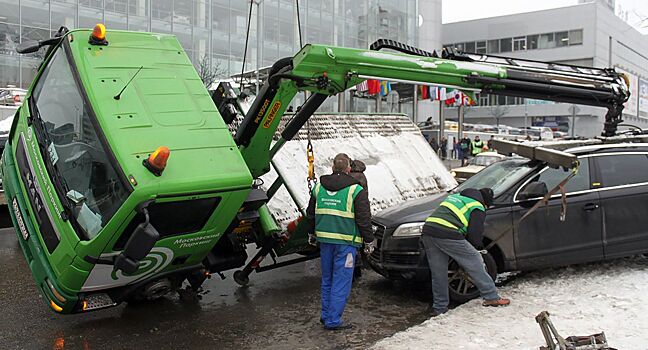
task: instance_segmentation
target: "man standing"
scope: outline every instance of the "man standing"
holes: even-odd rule
[[[357,180],[349,175],[351,168],[351,160],[346,154],[340,153],[333,160],[332,174],[322,176],[312,192],[307,211],[311,236],[313,232],[320,246],[322,278],[321,283],[321,296],[322,308],[320,320],[328,330],[336,330],[352,328],[350,323],[344,323],[341,319],[351,288],[357,249],[365,242],[365,252],[370,254],[375,247],[371,225],[371,214],[367,191],[361,186]]]
[[[487,143],[487,147],[489,151],[494,151],[493,140],[494,142],[494,135],[491,135],[490,138]]]
[[[433,298],[432,311],[432,318],[447,312],[449,303],[448,280],[448,269],[449,257],[453,258],[469,275],[472,281],[479,290],[482,297],[484,306],[505,306],[511,304],[509,299],[500,298],[493,280],[485,269],[481,254],[477,249],[483,249],[483,232],[485,217],[485,208],[492,204],[493,198],[493,192],[489,187],[478,190],[469,188],[458,194],[450,194],[431,215],[426,221],[422,231],[421,241],[425,249],[428,262],[431,273]]]
[[[442,160],[445,160],[447,157],[447,153],[448,141],[447,137],[443,136],[441,140],[440,147],[441,152],[441,156]]]
[[[368,193],[368,181],[364,173],[366,169],[366,165],[361,161],[356,159],[351,161],[351,172],[348,174],[352,177],[355,178],[362,187]],[[366,256],[362,256],[362,255],[356,259],[353,277],[354,277],[354,281],[361,278],[364,263],[363,261]]]
[[[484,145],[483,141],[480,140],[479,136],[475,136],[473,143],[472,141],[471,150],[471,154],[473,157],[482,152]]]

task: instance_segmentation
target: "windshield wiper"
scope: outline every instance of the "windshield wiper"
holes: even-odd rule
[[[52,161],[49,152],[49,145],[53,145],[53,144],[46,129],[46,126],[35,103],[31,97],[29,100],[30,114],[36,135],[36,139],[40,149],[42,158],[44,161],[52,182],[59,193],[60,200],[63,206],[65,217],[61,217],[65,220],[73,217],[73,207],[71,201],[67,196],[69,189],[67,184],[64,179],[56,175],[58,170]]]

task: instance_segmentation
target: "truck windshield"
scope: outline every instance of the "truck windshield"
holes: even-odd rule
[[[75,79],[65,51],[65,47],[60,47],[44,70],[32,92],[33,105],[36,109],[31,116],[40,117],[43,130],[36,134],[40,142],[46,142],[47,154],[43,154],[51,164],[55,172],[49,175],[60,182],[63,193],[59,193],[62,202],[71,204],[72,214],[88,239],[95,237],[125,200],[129,193],[119,178],[116,170],[109,160],[108,155],[98,137],[90,116],[91,110],[81,93],[81,88]]]
[[[474,188],[478,189],[487,187],[492,189],[496,197],[534,169],[536,167],[531,165],[529,160],[520,158],[501,161],[493,164],[468,179],[457,187],[452,191],[457,193],[468,188]]]

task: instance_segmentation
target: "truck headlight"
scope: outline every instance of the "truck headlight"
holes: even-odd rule
[[[411,223],[403,224],[397,227],[393,234],[394,237],[407,237],[420,236],[422,232],[422,228],[425,222],[418,222],[416,223]]]

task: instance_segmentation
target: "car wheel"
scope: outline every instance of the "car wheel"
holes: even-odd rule
[[[466,272],[454,259],[450,258],[448,268],[448,274],[449,296],[451,301],[459,303],[463,303],[473,299],[479,297],[480,293],[477,287],[473,283],[470,277]],[[495,280],[497,273],[497,266],[495,261],[490,253],[482,256],[486,270],[493,280]]]

